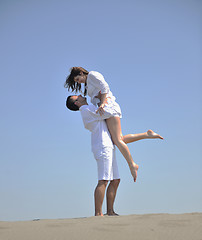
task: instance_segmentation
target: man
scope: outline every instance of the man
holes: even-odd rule
[[[111,137],[104,119],[107,117],[106,114],[102,115],[96,114],[97,108],[93,105],[88,105],[85,97],[80,96],[70,96],[67,98],[66,105],[68,109],[75,111],[80,110],[84,125],[91,133],[91,141],[92,151],[97,162],[98,170],[98,183],[95,189],[94,195],[95,205],[95,216],[103,216],[102,210],[102,206],[104,198],[106,188],[109,181],[110,181],[107,191],[106,198],[107,196],[107,215],[117,215],[114,211],[114,203],[118,186],[119,186],[120,180],[117,163],[116,162],[115,148],[112,142]]]
[[[92,151],[97,162],[98,170],[98,183],[95,189],[94,197],[95,199],[95,216],[103,216],[102,210],[102,206],[104,198],[106,188],[109,180],[110,182],[107,190],[107,215],[117,215],[114,211],[114,203],[118,186],[119,186],[120,180],[116,158],[115,151],[115,147],[113,143],[105,121],[109,117],[106,111],[103,115],[101,115],[96,113],[97,107],[93,105],[88,105],[85,97],[73,95],[68,97],[66,103],[67,108],[73,111],[80,111],[85,128],[91,131],[91,143]],[[148,132],[137,134],[130,134],[123,136],[123,140],[126,144],[143,139],[154,138],[158,138],[163,139],[161,136],[155,133],[151,130],[146,131]]]

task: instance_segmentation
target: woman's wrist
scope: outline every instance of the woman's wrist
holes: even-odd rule
[[[103,103],[105,105],[106,98],[107,94],[105,93],[103,94],[101,94],[100,101],[101,106]]]

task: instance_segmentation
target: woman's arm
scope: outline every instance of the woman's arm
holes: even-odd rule
[[[96,113],[100,113],[98,114],[103,115],[104,113],[104,109],[103,109],[107,102],[107,97],[106,99],[107,93],[101,94],[100,92],[98,96],[98,97],[100,100],[100,105],[96,112]]]

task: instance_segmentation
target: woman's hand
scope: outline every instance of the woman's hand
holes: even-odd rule
[[[107,103],[108,105],[108,101],[107,101],[109,97],[107,98],[105,98],[104,103],[101,104],[97,110],[96,113],[98,113],[102,116],[104,113],[105,112],[104,107]]]
[[[104,103],[100,105],[96,112],[97,113],[98,113],[102,116],[103,115],[105,111],[104,108],[105,104]]]

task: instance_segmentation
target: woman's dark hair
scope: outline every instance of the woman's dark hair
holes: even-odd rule
[[[88,75],[89,72],[85,69],[81,67],[73,67],[69,70],[71,71],[69,75],[67,76],[66,81],[64,85],[65,88],[68,88],[69,91],[71,88],[72,93],[74,90],[77,94],[77,91],[81,92],[81,84],[77,82],[74,81],[74,78],[82,73],[86,75]],[[84,93],[84,97],[87,93],[87,91],[85,87]]]
[[[79,108],[76,104],[75,106],[75,102],[72,98],[72,96],[68,96],[66,102],[66,107],[71,110],[74,111],[78,111],[79,109]]]

